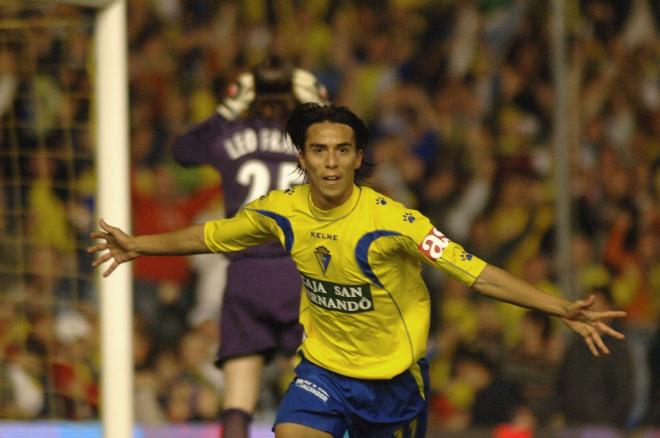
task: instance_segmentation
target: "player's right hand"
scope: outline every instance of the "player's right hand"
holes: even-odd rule
[[[94,239],[101,239],[105,241],[87,248],[87,253],[94,254],[101,251],[108,250],[108,253],[103,254],[92,262],[92,266],[96,267],[113,258],[113,263],[103,274],[104,278],[108,276],[121,264],[133,260],[140,255],[135,249],[135,239],[119,228],[108,225],[103,219],[99,219],[99,224],[103,231],[95,231],[89,235]]]
[[[253,74],[250,72],[245,72],[240,74],[237,80],[228,87],[227,95],[220,103],[217,108],[217,112],[227,120],[237,120],[249,107],[255,99],[255,83]]]

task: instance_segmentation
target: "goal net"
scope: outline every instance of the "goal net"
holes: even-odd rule
[[[106,437],[130,436],[132,398],[130,394],[130,282],[125,280],[131,271],[104,285],[95,280],[85,248],[90,245],[89,233],[109,202],[116,207],[115,222],[127,225],[127,193],[125,109],[125,53],[122,44],[125,8],[124,1],[79,0],[57,1],[1,0],[0,9],[0,302],[0,420],[103,420]],[[119,72],[103,67],[103,58],[114,57],[123,61],[114,63]],[[102,191],[109,178],[107,171],[115,174],[114,189]],[[113,154],[108,155],[108,143],[115,141]],[[101,170],[98,162],[113,162]],[[112,411],[114,426],[106,426]],[[103,288],[115,288],[113,297]],[[120,114],[108,116],[108,109]],[[104,25],[107,33],[98,34]]]

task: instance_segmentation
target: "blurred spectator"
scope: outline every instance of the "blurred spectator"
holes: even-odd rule
[[[430,405],[432,423],[436,420],[442,428],[453,430],[462,430],[469,426],[486,427],[512,421],[521,403],[518,387],[499,373],[497,363],[482,351],[469,349],[461,345],[454,349],[451,378],[441,392],[435,396]]]
[[[162,164],[152,171],[146,170],[139,176],[148,180],[149,187],[142,190],[138,187],[133,188],[133,202],[135,209],[135,230],[146,234],[162,232],[174,229],[185,223],[190,223],[196,215],[208,206],[220,194],[217,185],[199,189],[194,196],[183,196],[177,187],[175,176],[172,168]],[[187,280],[190,273],[187,260],[180,257],[162,257],[154,261],[138,263],[135,268],[137,279],[154,282],[171,282],[181,287]]]
[[[136,290],[135,299],[136,309],[144,319],[147,329],[158,336],[154,338],[155,342],[175,346],[186,329],[186,314],[192,305],[193,294],[186,292],[190,286],[191,274],[188,260],[183,257],[160,257],[153,260],[145,260],[135,265]],[[163,163],[153,170],[145,169],[138,175],[140,179],[134,183],[133,194],[133,202],[135,210],[134,225],[136,231],[148,234],[171,230],[189,223],[219,195],[219,188],[215,185],[198,189],[193,195],[187,196],[182,195],[177,186],[173,169]],[[146,189],[140,190],[139,183],[146,180],[148,184]]]
[[[593,357],[589,351],[579,344],[577,339],[572,338],[560,364],[557,383],[561,411],[567,424],[571,426],[588,425],[599,425],[625,427],[632,407],[633,396],[634,365],[626,343],[611,344],[609,356]],[[613,301],[608,288],[600,288],[590,291],[597,297],[593,310],[613,307]],[[618,322],[612,325],[618,331],[626,331]]]
[[[59,313],[55,320],[55,334],[57,345],[51,365],[54,378],[54,392],[57,414],[71,420],[84,420],[94,418],[98,416],[100,390],[98,364],[93,362],[93,357],[91,353],[95,347],[98,338],[97,333],[84,314],[74,310],[70,310]]]
[[[475,142],[470,149],[473,155],[474,174],[461,194],[460,198],[456,200],[455,204],[449,208],[445,221],[448,234],[458,241],[468,239],[469,233],[472,226],[479,215],[483,213],[492,194],[493,181],[496,164],[488,155],[483,146],[477,147],[487,140],[483,139],[484,131],[475,134]]]
[[[463,368],[466,375],[473,385],[475,392],[474,399],[470,411],[471,425],[476,427],[493,426],[499,424],[512,422],[519,411],[523,402],[520,395],[520,388],[513,382],[500,373],[496,363],[483,354],[476,352],[458,352],[458,366]]]
[[[214,352],[206,340],[199,332],[190,331],[181,339],[179,355],[181,359],[181,367],[179,373],[170,381],[168,390],[164,399],[165,407],[164,407],[168,420],[175,422],[198,421],[217,421],[222,406],[220,395],[222,388],[222,372],[213,366]]]
[[[648,417],[645,423],[655,426],[660,426],[660,327],[656,331],[656,332],[648,354],[648,365],[651,372],[651,380],[649,392]]]
[[[14,52],[5,48],[0,49],[0,66],[2,66],[0,72],[0,117],[12,108],[13,101],[14,101],[18,86],[18,79],[16,73],[16,58]]]
[[[46,246],[52,246],[55,250],[71,251],[75,242],[68,221],[65,203],[54,190],[55,182],[55,170],[56,162],[52,153],[45,150],[37,150],[30,163],[31,172],[33,179],[28,193],[29,221],[30,234],[34,242]]]
[[[610,272],[604,264],[596,258],[596,253],[593,242],[584,234],[573,234],[571,241],[571,246],[573,273],[574,279],[573,286],[578,295],[583,295],[588,291],[599,285],[608,284],[611,280]]]
[[[546,314],[535,311],[527,311],[520,322],[520,339],[507,355],[502,367],[502,373],[517,385],[520,391],[521,401],[529,410],[529,417],[537,427],[545,427],[552,422],[553,415],[557,410],[557,390],[555,383],[557,368],[562,352],[561,338],[556,335],[553,326],[553,320]]]
[[[165,414],[159,401],[159,387],[160,383],[154,370],[155,361],[157,352],[157,346],[149,335],[144,330],[140,319],[136,318],[133,331],[133,353],[135,404],[135,417],[137,422],[148,424],[158,424],[166,421]]]
[[[7,374],[9,381],[9,386],[13,391],[13,397],[15,401],[15,417],[22,418],[36,418],[41,416],[45,409],[46,399],[46,394],[42,380],[45,364],[43,360],[44,355],[39,344],[32,342],[26,342],[25,345],[18,345],[14,351],[9,352],[7,360]],[[14,415],[10,415],[5,418],[12,418]]]

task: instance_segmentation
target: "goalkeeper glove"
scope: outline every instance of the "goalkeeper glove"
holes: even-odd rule
[[[217,108],[217,112],[227,120],[235,120],[240,117],[243,112],[251,105],[255,97],[254,75],[248,71],[240,74],[236,82],[232,83],[228,88],[227,95],[220,103]]]
[[[298,68],[293,70],[292,83],[293,94],[298,103],[310,103],[308,102],[323,104],[327,103],[327,90],[316,78],[311,72]]]

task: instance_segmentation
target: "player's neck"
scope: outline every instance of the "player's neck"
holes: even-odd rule
[[[320,210],[327,211],[335,209],[340,207],[345,204],[351,199],[354,189],[354,185],[352,185],[343,193],[338,197],[327,197],[323,195],[320,191],[311,191],[311,197],[314,207]]]
[[[347,197],[342,197],[342,200],[329,200],[312,191],[309,194],[309,205],[313,215],[319,219],[337,219],[346,215],[353,211],[359,199],[361,191],[359,187],[352,185]]]

